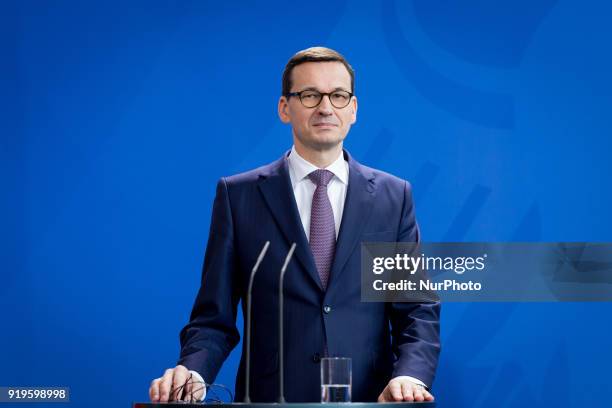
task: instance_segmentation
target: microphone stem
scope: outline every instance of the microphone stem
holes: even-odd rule
[[[247,293],[247,308],[246,325],[246,354],[245,392],[244,403],[250,403],[250,361],[251,335],[252,297],[252,289],[255,275],[265,255],[270,244],[270,241],[266,241],[251,272]]]
[[[279,284],[279,375],[280,379],[279,384],[279,394],[278,403],[285,403],[284,392],[284,325],[283,312],[284,308],[283,289],[284,276],[289,262],[293,254],[296,247],[296,243],[293,243],[288,253],[283,266],[281,270]]]

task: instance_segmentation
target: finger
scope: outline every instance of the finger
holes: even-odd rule
[[[183,395],[182,400],[191,402],[196,398],[193,396],[194,384],[194,379],[191,373],[189,372],[187,373],[186,374],[186,378],[182,385],[184,385],[182,389],[183,391]]]
[[[424,401],[424,397],[423,393],[424,389],[423,387],[417,384],[413,384],[415,385],[412,385],[414,400],[415,401]]]
[[[175,368],[175,378],[177,374],[177,372],[180,373],[180,376],[184,376],[184,380],[179,381],[176,385],[181,391],[177,397],[177,400],[190,401],[195,400],[195,396],[193,395],[194,385],[196,380],[192,373],[189,369],[182,365],[177,365]],[[175,379],[175,383],[177,382]]]
[[[204,384],[197,382],[193,382],[192,385],[192,389],[190,393],[193,398],[194,402],[198,402],[202,400],[204,396],[205,391],[205,387]]]
[[[386,401],[385,396],[386,390],[387,392],[387,387],[385,387],[385,388],[380,394],[378,397],[377,402],[381,403]]]
[[[157,378],[152,381],[151,384],[149,391],[150,400],[153,402],[157,402],[159,398],[159,383],[161,382],[161,378]]]
[[[410,402],[414,401],[413,390],[412,384],[408,382],[402,382],[401,385],[402,394],[402,398],[404,401],[408,401]]]
[[[392,401],[392,397],[389,388],[388,384],[380,395],[379,394],[378,402],[388,402]]]
[[[184,400],[192,402],[198,402],[202,401],[205,394],[205,385],[200,382],[193,377],[188,381],[188,385],[186,390],[186,394]]]
[[[160,395],[159,402],[168,402],[170,396],[170,392],[173,380],[173,376],[174,370],[172,369],[167,369],[161,379],[159,386],[159,397]]]
[[[170,400],[182,400],[182,397],[189,395],[185,391],[186,383],[188,379],[188,372],[183,368],[182,370],[180,366],[177,366],[174,370],[174,374],[172,384],[172,389],[170,397]]]
[[[427,401],[433,401],[434,399],[433,395],[428,391],[425,389],[423,390],[424,400]]]
[[[401,383],[396,381],[391,381],[388,386],[390,391],[391,397],[393,397],[389,400],[402,401],[404,398]]]

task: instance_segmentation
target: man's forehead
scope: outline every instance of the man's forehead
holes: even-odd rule
[[[333,61],[328,62],[307,62],[294,67],[292,74],[293,87],[314,87],[312,88],[322,87],[334,89],[343,88],[350,90],[351,86],[351,78],[349,72],[341,62]]]

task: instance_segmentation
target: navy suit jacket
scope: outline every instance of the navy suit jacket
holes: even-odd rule
[[[360,301],[360,241],[412,242],[419,240],[410,184],[391,175],[359,164],[344,150],[345,159],[349,162],[349,182],[336,250],[327,290],[323,290],[299,215],[290,180],[286,155],[273,163],[245,173],[221,179],[218,183],[200,288],[188,324],[180,333],[181,353],[178,363],[198,372],[209,382],[213,382],[226,357],[240,340],[235,322],[239,301],[245,299],[250,272],[265,241],[270,240],[270,247],[256,275],[252,299],[251,400],[256,401],[277,401],[279,385],[278,350],[278,288],[279,272],[291,244],[296,241],[297,248],[288,268],[284,283],[285,395],[288,402],[320,401],[320,362],[326,342],[329,356],[351,357],[353,372],[353,401],[374,401],[392,377],[406,375],[418,378],[431,387],[440,353],[439,328],[440,303],[365,303]],[[236,401],[242,401],[244,394],[244,347],[236,381]]]

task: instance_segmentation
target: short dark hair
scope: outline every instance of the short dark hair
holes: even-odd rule
[[[338,52],[332,49],[324,47],[313,47],[297,52],[288,62],[285,67],[282,78],[282,95],[286,96],[291,92],[292,82],[292,71],[295,66],[308,62],[331,62],[335,61],[340,62],[345,66],[351,78],[351,93],[354,93],[354,71],[346,59]]]

